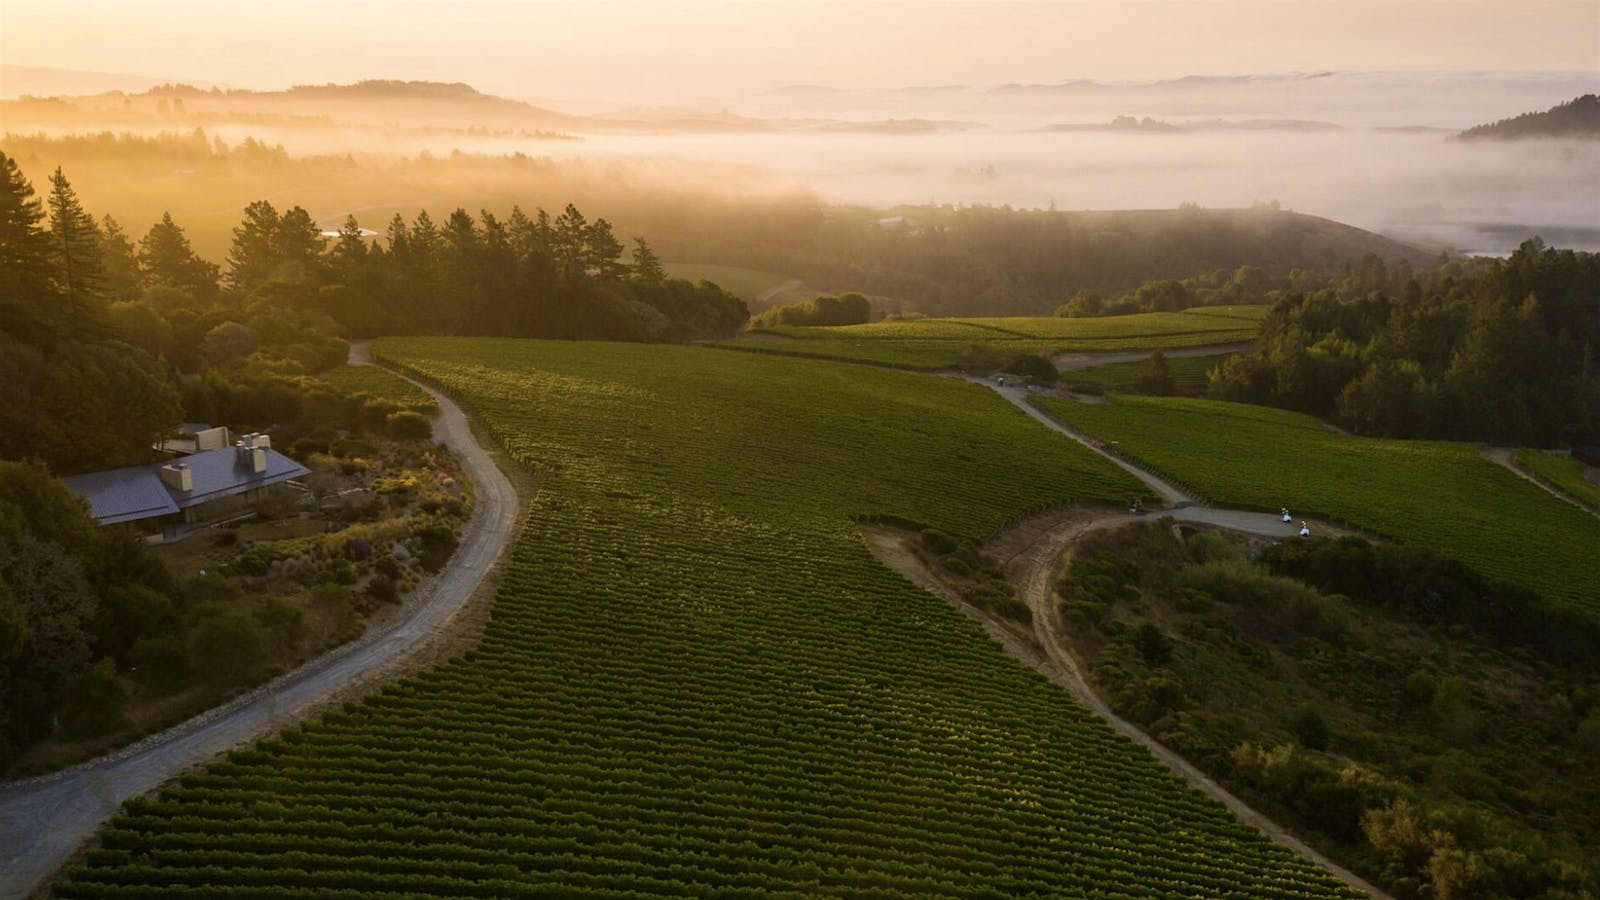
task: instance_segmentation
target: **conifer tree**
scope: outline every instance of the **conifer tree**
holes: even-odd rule
[[[658,283],[666,280],[667,275],[659,259],[643,237],[637,237],[634,241],[634,247],[632,255],[632,275],[635,280],[646,283]]]
[[[97,233],[100,245],[101,259],[106,275],[108,292],[116,299],[124,301],[135,301],[141,293],[142,285],[135,245],[117,221],[107,214],[103,219]]]
[[[78,328],[101,319],[108,300],[107,280],[103,264],[98,232],[93,219],[84,210],[62,169],[58,167],[50,178],[52,188],[47,204],[50,229],[50,240],[56,281],[65,304],[63,311],[67,327]]]
[[[234,237],[228,257],[229,268],[228,281],[233,290],[242,297],[249,294],[270,278],[278,264],[276,242],[281,217],[267,200],[251,202],[245,209],[242,223],[233,231]]]
[[[214,299],[217,291],[218,266],[196,256],[182,228],[176,224],[169,213],[163,213],[161,221],[154,225],[139,245],[139,262],[145,274],[147,285],[171,287],[188,294],[191,300],[207,303]]]
[[[21,336],[40,336],[47,328],[48,311],[56,294],[51,279],[50,241],[40,224],[44,218],[41,202],[34,194],[34,189],[12,158],[0,151],[0,329]]]

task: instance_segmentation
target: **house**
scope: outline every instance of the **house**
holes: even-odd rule
[[[73,476],[62,479],[69,489],[89,500],[91,516],[101,524],[137,523],[152,535],[159,535],[162,540],[175,540],[194,530],[194,526],[250,513],[269,489],[309,474],[310,470],[271,448],[269,436],[250,433],[230,446],[202,449],[174,461]]]

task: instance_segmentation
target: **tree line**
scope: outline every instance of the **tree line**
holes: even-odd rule
[[[1508,259],[1445,266],[1424,278],[1406,277],[1396,291],[1391,271],[1380,262],[1351,272],[1313,293],[1292,293],[1277,302],[1263,323],[1254,352],[1232,358],[1212,374],[1212,391],[1218,397],[1287,407],[1331,419],[1357,433],[1395,437],[1468,439],[1500,444],[1551,446],[1600,441],[1600,254],[1550,248],[1536,238],[1523,243]]]

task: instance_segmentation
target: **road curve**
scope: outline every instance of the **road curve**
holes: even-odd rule
[[[521,504],[513,486],[473,437],[464,413],[447,396],[414,381],[436,399],[440,409],[433,436],[456,454],[475,486],[475,503],[454,556],[443,570],[409,598],[395,620],[239,698],[121,750],[62,771],[0,787],[0,900],[28,897],[39,889],[118,808],[124,800],[150,791],[183,772],[253,738],[290,724],[353,679],[407,656],[457,614],[489,572],[513,537]],[[365,342],[351,345],[351,365],[370,364]]]
[[[1091,368],[1112,363],[1141,362],[1149,359],[1155,350],[1138,350],[1134,351],[1092,352],[1065,352],[1054,355],[1050,360],[1059,372],[1067,372]],[[1255,346],[1250,342],[1243,342],[1165,349],[1159,350],[1166,359],[1220,356],[1235,353],[1248,353]]]

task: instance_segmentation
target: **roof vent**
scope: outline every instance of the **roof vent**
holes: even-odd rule
[[[180,463],[162,466],[158,473],[163,484],[170,489],[182,492],[188,492],[193,490],[193,478],[191,470],[187,464]]]

